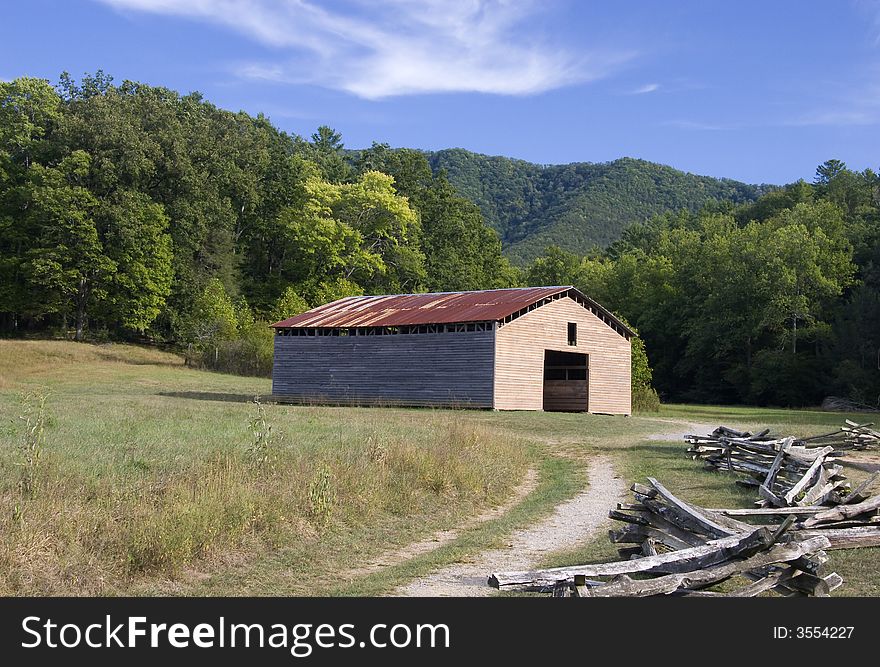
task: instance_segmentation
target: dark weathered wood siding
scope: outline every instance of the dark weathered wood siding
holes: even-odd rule
[[[274,336],[273,395],[276,399],[316,403],[483,407],[493,408],[495,331],[428,334],[407,334],[376,336]]]
[[[544,380],[543,391],[543,405],[545,410],[552,411],[588,411],[588,384],[586,380]]]

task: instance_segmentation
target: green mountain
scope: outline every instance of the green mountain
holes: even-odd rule
[[[525,263],[541,253],[547,245],[554,244],[572,252],[585,253],[595,246],[604,247],[616,240],[627,225],[667,211],[683,209],[695,210],[712,200],[740,203],[753,201],[769,187],[691,174],[666,166],[638,159],[624,158],[605,163],[575,163],[563,165],[542,165],[505,157],[488,156],[457,148],[432,152],[427,155],[434,172],[445,170],[450,181],[463,196],[478,205],[487,223],[499,233],[507,255],[516,263]]]

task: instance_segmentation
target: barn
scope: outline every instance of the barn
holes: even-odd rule
[[[388,405],[485,408],[503,410],[577,411],[610,414],[631,414],[631,329],[598,303],[571,286],[558,286],[444,293],[346,297],[274,324],[273,399],[282,402],[346,405]]]

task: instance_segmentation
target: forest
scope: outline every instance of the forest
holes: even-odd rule
[[[777,188],[695,176],[635,159],[548,167],[454,150],[432,153],[375,143],[365,150],[347,151],[339,133],[322,125],[308,139],[282,132],[264,116],[221,110],[200,96],[129,81],[118,84],[101,71],[76,81],[64,73],[56,84],[28,77],[0,83],[0,336],[69,336],[78,340],[133,340],[182,349],[191,363],[244,374],[267,374],[271,367],[271,322],[346,295],[479,289],[544,284],[574,284],[622,316],[641,332],[636,350],[646,349],[654,370],[653,381],[664,400],[813,406],[831,393],[876,406],[880,399],[880,237],[878,180],[874,171],[854,172],[835,159],[820,165],[813,183],[800,182]],[[637,375],[645,386],[652,378],[646,362]]]
[[[637,328],[653,365],[655,386],[663,399],[704,403],[815,406],[829,395],[840,396],[876,409],[880,404],[880,180],[874,171],[853,172],[837,159],[819,165],[813,184],[801,181],[773,191],[750,204],[714,203],[696,212],[670,212],[627,227],[620,238],[601,253],[581,257],[552,246],[525,271],[528,284],[572,283],[613,308]]]
[[[127,81],[118,86],[100,71],[77,82],[64,74],[55,87],[45,80],[24,78],[0,84],[0,328],[6,335],[71,332],[76,339],[126,338],[175,343],[197,353],[210,347],[219,358],[217,342],[244,341],[272,351],[267,323],[345,295],[502,287],[515,284],[516,274],[502,255],[498,235],[484,225],[478,208],[460,196],[443,176],[433,176],[424,154],[377,145],[347,159],[339,133],[322,126],[308,141],[279,131],[264,117],[220,110],[196,94],[182,95],[167,89]]]

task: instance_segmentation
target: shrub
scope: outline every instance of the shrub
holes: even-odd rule
[[[273,332],[267,322],[256,320],[246,301],[242,297],[235,301],[229,297],[220,281],[214,278],[207,286],[194,305],[193,312],[182,329],[183,341],[187,345],[185,355],[187,365],[240,375],[267,377],[271,375],[273,355]]]
[[[288,286],[276,302],[270,314],[270,318],[274,323],[291,317],[309,310],[309,305],[297,292],[293,287]]]
[[[274,347],[273,331],[266,322],[256,321],[240,329],[238,338],[219,341],[187,356],[189,365],[232,374],[262,377],[270,377],[272,372],[273,353]]]
[[[631,339],[631,381],[633,390],[639,387],[651,387],[653,380],[653,372],[649,362],[644,340],[637,336]]]
[[[778,405],[788,407],[796,407],[819,404],[827,392],[829,380],[820,360],[807,356],[795,355],[789,350],[762,350],[754,356],[751,371],[750,402],[759,405]]]
[[[658,412],[660,408],[660,400],[656,390],[649,386],[640,386],[633,389],[632,394],[632,406],[633,412],[643,413],[650,412]]]

